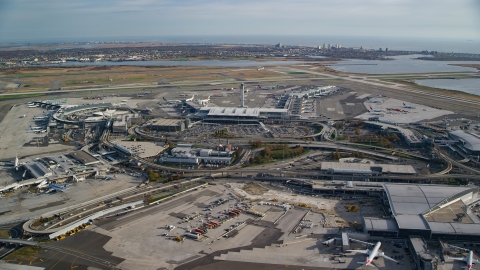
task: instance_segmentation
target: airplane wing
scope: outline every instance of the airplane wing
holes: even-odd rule
[[[366,249],[367,250],[347,250],[347,252],[353,252],[360,253],[368,255],[370,254],[370,250]]]
[[[473,258],[472,263],[476,264],[480,264],[480,261],[474,259]]]
[[[378,256],[383,257],[385,259],[387,259],[397,263],[400,263],[396,260],[394,260],[394,259],[389,257],[384,254],[379,253]]]
[[[358,240],[350,238],[349,239],[350,241],[362,244],[368,246],[375,246],[375,244],[371,243]]]
[[[461,261],[466,261],[466,258],[464,257],[448,257],[449,259]]]

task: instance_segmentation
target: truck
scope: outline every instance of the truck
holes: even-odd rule
[[[195,231],[201,234],[205,234],[205,231],[198,228],[195,228]]]
[[[185,236],[193,239],[199,239],[200,236],[197,234],[192,233],[189,233],[185,234]]]

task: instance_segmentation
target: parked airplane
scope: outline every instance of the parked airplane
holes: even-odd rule
[[[383,117],[384,113],[382,112],[376,112],[368,110],[369,113],[376,115],[382,115]]]
[[[461,248],[454,246],[450,246],[450,247],[461,250],[468,251],[468,256],[466,257],[449,257],[454,260],[464,261],[467,265],[466,267],[461,267],[468,270],[474,270],[473,265],[476,264],[480,264],[480,261],[473,259],[473,251],[471,250]]]
[[[194,99],[194,94],[191,98],[185,99],[186,102],[193,101]]]
[[[374,112],[385,112],[385,110],[383,109],[373,109],[370,105],[370,109]]]
[[[169,104],[177,104],[183,102],[179,100],[168,100],[163,97],[164,101],[165,101]]]
[[[201,105],[205,105],[205,104],[209,103],[210,99],[210,97],[209,95],[206,99],[202,99],[196,100],[197,103]]]
[[[58,191],[65,192],[63,191],[67,190],[67,187],[66,183],[63,187],[61,186],[56,185],[52,184],[47,185],[50,187],[50,190],[47,191],[47,193],[53,191],[53,190]]]
[[[143,110],[149,113],[150,113],[154,110],[151,108],[147,107]]]
[[[104,180],[115,179],[116,179],[116,175],[105,175]]]
[[[417,107],[410,105],[406,105],[404,102],[403,104],[404,106],[402,107],[407,108],[414,109]]]
[[[372,263],[374,258],[378,257],[382,257],[389,260],[399,263],[399,262],[387,256],[382,252],[379,252],[380,246],[381,246],[381,242],[380,241],[375,244],[374,244],[353,239],[350,238],[351,241],[360,243],[369,246],[374,246],[373,249],[359,250],[346,250],[348,251],[366,254],[367,256],[366,261],[364,262],[357,262],[360,264],[368,266],[375,267]]]
[[[24,115],[22,115],[18,118],[25,118],[26,117],[25,113]]]

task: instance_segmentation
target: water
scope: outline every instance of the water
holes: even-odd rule
[[[444,72],[476,72],[475,68],[455,66],[450,64],[480,64],[480,61],[433,61],[413,59],[424,55],[406,55],[402,56],[388,57],[396,60],[352,60],[340,62],[337,64],[329,67],[338,71],[355,73],[376,74],[398,74],[421,73]]]
[[[158,60],[160,61],[128,61],[114,62],[110,61],[90,62],[67,62],[59,64],[45,64],[41,66],[62,66],[66,67],[71,66],[210,66],[233,67],[248,67],[257,66],[280,65],[287,65],[303,63],[299,61],[262,61],[240,60],[209,60],[187,61],[170,61],[166,60],[164,61]]]
[[[9,40],[0,38],[0,43],[15,42],[49,43],[68,42],[92,42],[96,41],[105,42],[148,42],[171,43],[188,43],[211,44],[262,44],[273,45],[279,43],[286,45],[290,45],[319,46],[323,44],[338,44],[344,47],[349,47],[370,49],[387,48],[391,50],[421,51],[425,50],[443,52],[470,53],[480,54],[480,40],[455,39],[443,38],[419,38],[397,37],[353,36],[333,36],[299,35],[295,36],[289,35],[243,35],[233,36],[225,35],[217,36],[213,35],[201,36],[190,35],[192,36],[152,36],[130,37],[87,37],[55,39],[18,40]]]
[[[473,78],[467,79],[434,79],[416,80],[415,83],[419,85],[437,88],[451,90],[455,90],[464,92],[472,94],[479,95],[480,97],[480,78],[477,79]]]

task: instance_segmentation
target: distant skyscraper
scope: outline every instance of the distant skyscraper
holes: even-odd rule
[[[327,44],[324,43],[323,45],[323,49],[327,49]]]
[[[327,49],[331,49],[332,47],[332,46],[329,42]]]

